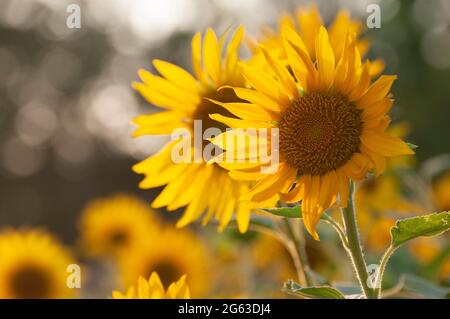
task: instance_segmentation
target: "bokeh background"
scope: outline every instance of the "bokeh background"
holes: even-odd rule
[[[190,39],[195,31],[211,26],[220,32],[242,22],[252,34],[258,35],[261,24],[275,25],[280,13],[310,1],[232,0],[107,0],[72,1],[56,0],[2,0],[0,4],[0,225],[44,225],[68,242],[76,236],[74,221],[86,201],[92,198],[119,191],[130,191],[148,199],[153,196],[151,191],[139,191],[137,185],[140,178],[129,169],[132,165],[155,151],[163,141],[150,137],[131,139],[132,126],[129,121],[138,114],[153,111],[129,86],[139,68],[151,69],[151,59],[162,58],[190,69]],[[369,55],[381,57],[387,62],[386,72],[399,74],[399,79],[393,89],[396,100],[393,117],[408,121],[412,128],[409,141],[419,145],[417,156],[422,161],[434,155],[450,151],[450,17],[450,2],[443,0],[424,0],[406,1],[386,0],[379,1],[382,11],[382,28],[367,30],[374,44]],[[366,5],[375,1],[346,1],[317,1],[323,17],[332,17],[339,7],[347,7],[355,17],[367,18]],[[82,29],[66,28],[67,6],[70,2],[81,6]]]
[[[165,142],[164,138],[149,137],[131,138],[133,127],[129,121],[138,114],[151,112],[155,110],[131,89],[130,83],[137,78],[137,69],[142,68],[152,70],[151,61],[156,58],[167,60],[190,70],[190,39],[195,32],[211,26],[219,33],[243,23],[253,36],[259,36],[261,25],[275,26],[281,13],[309,3],[311,1],[239,0],[70,0],[1,0],[0,5],[0,226],[43,226],[68,244],[73,244],[78,236],[77,219],[85,204],[91,199],[119,192],[133,193],[149,202],[159,191],[141,191],[137,186],[141,177],[131,171],[131,165],[152,154]],[[352,0],[330,1],[316,1],[324,19],[331,19],[339,8],[346,7],[354,18],[366,19],[368,3],[379,3],[381,7],[382,28],[368,30],[367,35],[373,43],[369,56],[383,58],[386,62],[386,73],[398,73],[399,79],[393,88],[396,101],[392,119],[406,121],[412,129],[407,140],[417,145],[418,164],[436,155],[450,152],[450,2],[445,0],[384,0],[378,1]],[[72,3],[81,6],[82,27],[77,29],[66,28],[67,6]],[[161,215],[175,220],[179,213]]]

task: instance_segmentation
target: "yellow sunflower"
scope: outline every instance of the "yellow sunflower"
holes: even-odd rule
[[[160,222],[153,211],[148,204],[136,197],[124,194],[118,194],[107,197],[90,201],[82,213],[80,225],[82,246],[86,253],[93,256],[108,255],[115,255],[148,238],[149,233],[154,233],[159,226]]]
[[[37,298],[41,299],[46,298],[69,298],[74,296],[74,290],[67,287],[66,282],[68,273],[66,272],[68,265],[75,263],[68,250],[60,245],[55,239],[45,232],[40,230],[7,230],[0,233],[0,298],[15,298],[20,299]]]
[[[207,263],[208,259],[206,248],[191,232],[180,230],[166,229],[152,236],[148,236],[146,241],[121,254],[119,260],[119,268],[125,285],[133,285],[139,277],[148,278],[153,272],[157,272],[164,286],[167,286],[185,274],[188,276],[190,289],[197,296],[202,296],[208,287]]]
[[[186,129],[190,135],[170,142],[157,154],[133,166],[134,171],[145,175],[139,186],[144,189],[167,185],[151,205],[156,208],[165,207],[170,211],[186,206],[183,215],[177,223],[177,227],[182,227],[203,216],[203,224],[207,224],[213,216],[220,222],[219,229],[224,230],[235,212],[239,230],[244,233],[248,227],[251,207],[248,202],[238,202],[239,197],[250,189],[248,182],[237,181],[230,178],[225,170],[217,165],[207,165],[202,155],[215,146],[208,142],[195,143],[194,136],[195,123],[201,122],[201,139],[208,128],[218,128],[222,133],[226,129],[225,125],[208,117],[211,112],[229,116],[233,115],[210,101],[212,99],[224,102],[242,102],[231,89],[217,90],[227,84],[242,88],[245,84],[238,63],[238,50],[244,31],[240,26],[229,42],[224,59],[221,58],[224,47],[224,36],[218,40],[212,28],[207,30],[202,44],[201,34],[197,33],[192,40],[192,60],[195,76],[173,64],[156,59],[152,63],[162,76],[155,75],[145,70],[138,71],[143,83],[133,83],[133,87],[150,103],[164,109],[164,112],[139,116],[134,121],[138,127],[133,136],[160,134],[169,135],[176,129]],[[178,146],[187,144],[193,156],[189,158],[189,163],[175,163],[172,157]]]
[[[444,211],[450,211],[450,172],[448,172],[441,177],[437,180],[433,187],[434,199],[435,197],[436,204],[439,210]]]
[[[378,252],[386,249],[391,241],[391,237],[390,230],[395,224],[396,220],[393,218],[381,218],[374,221],[365,231],[367,234],[366,244],[373,250]]]
[[[450,258],[447,258],[443,263],[440,268],[439,271],[439,277],[443,279],[444,280],[450,280]]]
[[[438,256],[442,248],[439,242],[438,238],[430,237],[419,237],[409,243],[409,249],[414,256],[422,263],[425,264],[431,262],[434,258]]]
[[[248,159],[247,163],[226,163],[225,166],[231,170],[230,175],[237,180],[257,180],[256,184],[242,199],[259,202],[278,194],[287,202],[301,202],[305,226],[314,238],[319,239],[316,229],[321,213],[339,199],[340,207],[347,207],[350,180],[362,180],[370,170],[374,169],[379,173],[384,172],[387,157],[413,154],[412,150],[400,139],[385,132],[390,122],[387,114],[393,103],[392,96],[389,92],[396,76],[381,76],[372,84],[368,63],[362,63],[354,33],[345,38],[342,55],[337,59],[330,42],[327,30],[321,26],[315,39],[314,59],[310,54],[303,39],[290,27],[283,28],[283,39],[288,60],[288,68],[262,47],[269,70],[258,66],[242,65],[243,74],[253,89],[234,88],[235,95],[249,102],[248,106],[238,109],[231,103],[217,103],[241,119],[214,114],[210,118],[220,121],[233,128],[275,128],[279,135],[279,146],[274,148],[279,155],[279,164],[275,174],[267,174],[267,170],[260,169],[268,162],[248,163],[255,160],[254,147],[235,150],[234,142],[226,145],[227,134],[246,134],[241,129],[239,133],[229,131],[211,140],[223,149],[232,150],[231,157]],[[272,149],[273,134],[267,134],[268,138],[260,137],[256,140],[263,148]]]
[[[186,283],[186,275],[184,275],[177,281],[170,284],[166,291],[162,283],[160,278],[156,272],[153,272],[150,277],[149,280],[145,280],[143,277],[139,277],[138,281],[137,290],[134,285],[128,289],[126,293],[122,293],[118,291],[113,291],[112,295],[113,299],[189,299],[190,295],[189,288]]]
[[[394,168],[403,167],[407,168],[412,167],[416,164],[416,160],[415,156],[401,156],[397,157],[392,157],[388,159],[387,168]],[[388,129],[389,133],[402,139],[404,139],[408,136],[411,131],[411,125],[406,122],[401,122],[392,125]]]
[[[420,204],[408,199],[402,194],[401,187],[398,180],[392,175],[387,174],[376,178],[370,178],[358,184],[357,191],[355,195],[355,204],[361,215],[363,212],[374,217],[378,217],[389,212],[402,215],[411,215],[414,213],[424,213],[425,209]]]
[[[256,241],[252,246],[252,254],[253,260],[257,269],[268,273],[265,274],[274,274],[278,282],[283,282],[289,279],[296,278],[297,276],[296,270],[291,256],[285,246],[280,241],[280,240],[269,235],[264,234],[259,238]]]
[[[390,228],[395,224],[395,220],[394,216],[411,216],[415,213],[420,214],[424,213],[424,208],[420,205],[411,200],[404,197],[397,179],[391,175],[387,174],[376,178],[372,177],[363,181],[357,185],[357,190],[355,194],[355,203],[358,213],[358,221],[361,231],[362,237],[369,248],[378,251],[386,248],[390,241]]]
[[[287,55],[282,34],[282,30],[287,27],[291,28],[297,31],[304,41],[305,48],[310,56],[314,58],[316,53],[315,46],[316,38],[319,32],[320,28],[324,23],[317,6],[311,5],[310,7],[298,8],[294,15],[287,13],[281,15],[278,24],[278,30],[273,30],[267,26],[262,29],[263,35],[258,41],[248,38],[247,44],[252,52],[253,56],[249,63],[261,64],[265,63],[264,55],[260,49],[261,45],[268,49],[274,56],[281,59],[284,63],[288,63],[287,59]],[[371,45],[367,39],[361,39],[361,35],[365,32],[362,21],[352,20],[347,9],[341,9],[337,13],[334,19],[330,24],[328,30],[329,42],[335,56],[336,61],[339,61],[344,51],[344,45],[348,34],[355,34],[356,45],[361,55],[364,56]],[[372,77],[383,71],[385,65],[382,60],[369,61],[369,72]]]

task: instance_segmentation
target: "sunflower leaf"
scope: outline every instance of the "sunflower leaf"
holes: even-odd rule
[[[302,211],[300,206],[294,206],[296,207],[291,207],[271,208],[264,208],[263,210],[274,215],[287,218],[302,218]]]
[[[450,212],[442,212],[405,219],[397,221],[395,226],[391,228],[391,242],[393,249],[408,241],[417,237],[424,236],[428,237],[431,236],[435,236],[444,233],[450,229]]]
[[[320,299],[345,299],[345,296],[341,292],[334,288],[330,286],[301,287],[300,285],[292,280],[288,280],[284,285],[284,290],[289,293],[295,294],[305,298]]]
[[[282,217],[289,218],[302,218],[302,213],[301,206],[293,206],[295,207],[290,207],[270,208],[263,208],[262,210],[271,214]],[[321,218],[323,220],[327,220],[329,219],[328,215],[322,213]]]

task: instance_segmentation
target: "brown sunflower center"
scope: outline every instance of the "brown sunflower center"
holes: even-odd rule
[[[224,132],[228,127],[224,124],[220,122],[213,120],[208,115],[217,113],[229,117],[236,118],[234,115],[224,108],[204,98],[198,106],[193,116],[193,120],[201,120],[203,132],[209,128],[217,128]],[[229,88],[225,88],[208,94],[204,97],[224,103],[237,102],[245,102],[236,96],[233,89]]]
[[[117,247],[126,245],[126,244],[128,241],[128,237],[129,237],[126,231],[122,230],[115,230],[117,231],[112,232],[110,236],[109,241],[112,247]]]
[[[369,194],[372,194],[376,192],[379,186],[379,184],[376,179],[372,178],[369,179],[364,181],[360,187],[363,191]]]
[[[193,120],[198,120],[202,121],[202,138],[206,130],[210,128],[218,128],[221,132],[225,132],[228,127],[225,124],[212,119],[208,116],[211,114],[219,114],[227,117],[236,118],[233,114],[224,108],[206,99],[203,99],[202,103],[198,105],[197,109],[193,116]],[[214,91],[206,95],[205,97],[214,100],[224,103],[237,102],[245,102],[245,101],[236,96],[233,89],[228,88],[224,88],[218,91]],[[210,142],[203,140],[202,151]],[[217,153],[212,155],[218,155]]]
[[[51,288],[51,279],[45,271],[39,267],[31,265],[28,265],[16,271],[13,275],[10,282],[10,288],[14,295],[18,298],[22,299],[39,298],[48,298],[50,294]]]
[[[159,276],[164,287],[166,288],[171,284],[179,279],[183,274],[177,266],[171,262],[162,260],[156,264],[149,267],[149,270],[147,276],[148,279],[152,272],[157,272]]]
[[[359,152],[360,138],[362,127],[361,111],[339,94],[333,93],[309,93],[294,102],[284,112],[279,123],[280,135],[280,151],[289,165],[298,169],[298,174],[322,175],[343,165],[351,158],[353,154]]]

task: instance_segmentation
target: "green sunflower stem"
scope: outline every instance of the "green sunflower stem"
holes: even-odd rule
[[[305,239],[303,235],[301,227],[294,227],[295,220],[283,219],[287,232],[287,234],[291,241],[295,249],[290,249],[291,253],[298,275],[300,284],[306,287],[312,286],[312,281],[309,275],[309,271],[310,269],[305,247]]]
[[[368,282],[369,277],[364,256],[363,253],[359,235],[354,204],[354,183],[351,181],[350,187],[349,198],[347,207],[341,209],[346,232],[347,242],[347,247],[345,247],[349,255],[356,272],[357,278],[364,294],[366,298],[370,299],[377,298],[377,295],[375,290],[369,287]]]
[[[377,276],[376,280],[375,297],[379,299],[381,298],[381,285],[384,274],[385,269],[389,259],[395,250],[395,248],[391,245],[381,258],[380,265]]]

